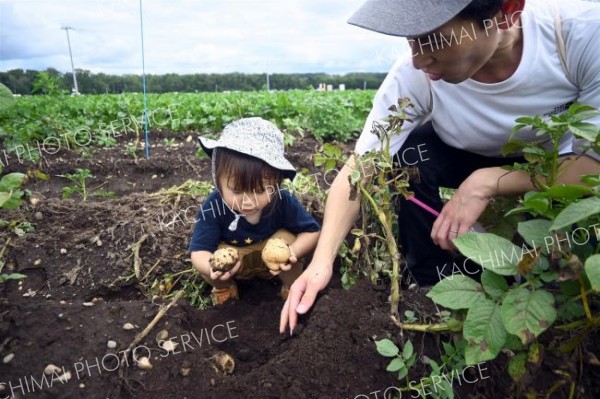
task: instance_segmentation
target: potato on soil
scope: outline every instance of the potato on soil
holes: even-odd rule
[[[238,253],[236,249],[230,247],[218,249],[210,258],[209,263],[213,271],[219,271],[224,273],[232,269],[238,261],[239,259]]]
[[[288,245],[283,239],[277,238],[272,238],[267,241],[265,246],[262,251],[262,259],[266,266],[271,270],[276,271],[280,269],[279,265],[288,263],[291,253]]]
[[[213,355],[210,359],[212,360],[212,366],[214,370],[218,373],[227,374],[233,374],[235,367],[235,361],[233,357],[229,354],[225,352],[219,351]]]

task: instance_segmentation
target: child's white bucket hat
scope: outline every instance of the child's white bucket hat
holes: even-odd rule
[[[214,140],[204,137],[199,137],[198,139],[204,151],[210,156],[215,148],[225,148],[260,159],[269,165],[283,172],[284,176],[292,180],[297,172],[292,165],[284,156],[284,152],[283,133],[271,122],[258,117],[245,118],[232,122],[225,127],[218,140]]]

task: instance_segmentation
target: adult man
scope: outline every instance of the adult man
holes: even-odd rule
[[[403,133],[392,141],[391,151],[401,151],[409,146],[425,144],[428,161],[419,163],[421,183],[411,185],[416,197],[441,211],[437,218],[407,202],[401,204],[399,215],[400,237],[410,271],[420,285],[434,284],[440,277],[437,271],[452,259],[452,239],[470,230],[493,196],[521,194],[534,189],[527,174],[517,172],[507,173],[498,166],[513,163],[501,158],[500,149],[507,141],[516,118],[525,115],[549,115],[563,111],[573,101],[600,107],[600,93],[600,5],[576,0],[566,0],[556,4],[542,0],[369,0],[350,19],[349,23],[387,34],[408,37],[413,59],[397,61],[376,95],[373,107],[355,150],[361,154],[377,147],[377,138],[370,133],[372,122],[381,120],[390,112],[386,109],[403,97],[408,97],[414,105],[413,122],[406,124]],[[280,330],[284,331],[288,323],[293,331],[298,314],[305,313],[331,278],[333,261],[341,244],[357,216],[360,202],[350,200],[347,177],[355,164],[351,157],[333,183],[326,205],[323,228],[312,262],[292,287],[290,296],[282,311]],[[568,158],[569,168],[561,175],[560,182],[579,183],[580,175],[600,172],[599,154],[588,151],[584,156]],[[561,154],[581,153],[582,143],[568,137],[561,144]],[[458,188],[452,199],[443,208],[437,192],[439,185]],[[560,56],[559,37],[564,38],[566,55]],[[536,133],[529,131],[519,137],[525,140],[533,140]],[[562,27],[558,36],[555,22],[560,22]]]

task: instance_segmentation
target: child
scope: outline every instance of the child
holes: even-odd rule
[[[200,137],[200,145],[211,158],[213,179],[217,188],[205,200],[199,212],[189,248],[193,265],[211,286],[213,303],[217,305],[238,297],[237,285],[232,278],[247,279],[254,277],[271,278],[277,274],[282,283],[281,296],[286,300],[291,285],[302,272],[302,265],[297,261],[315,249],[321,227],[315,220],[287,190],[280,190],[280,184],[284,178],[293,179],[296,173],[294,167],[284,157],[283,135],[272,122],[255,117],[238,120],[226,126],[218,141]],[[282,264],[279,271],[271,271],[262,263],[261,252],[268,238],[281,237],[289,246],[291,255],[287,264]],[[231,271],[223,273],[211,269],[209,259],[216,250],[225,247],[234,247],[238,252],[240,259]]]

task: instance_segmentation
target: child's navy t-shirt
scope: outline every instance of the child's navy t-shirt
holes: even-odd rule
[[[295,197],[287,190],[279,190],[272,199],[277,201],[273,209],[267,208],[262,211],[260,222],[255,225],[251,224],[243,216],[239,220],[236,231],[231,231],[227,228],[235,218],[233,213],[223,201],[219,192],[215,189],[205,200],[196,218],[196,222],[189,248],[190,252],[199,251],[205,251],[214,252],[220,243],[229,244],[233,246],[242,247],[270,238],[277,230],[285,229],[296,235],[305,232],[315,232],[320,230],[320,226],[316,221],[301,205]]]

